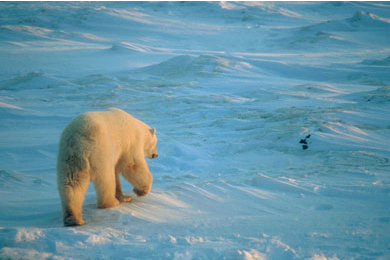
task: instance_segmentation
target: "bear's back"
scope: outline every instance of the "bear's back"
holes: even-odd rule
[[[61,135],[60,144],[61,150],[71,152],[70,150],[82,152],[88,154],[97,148],[104,149],[113,149],[120,153],[125,150],[139,148],[140,140],[143,140],[143,136],[147,125],[120,109],[113,108],[105,111],[89,112],[81,114],[73,119],[66,127]]]

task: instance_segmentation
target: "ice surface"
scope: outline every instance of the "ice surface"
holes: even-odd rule
[[[0,259],[240,259],[293,260],[390,259],[390,4],[376,2],[115,2],[0,2]],[[151,194],[115,208],[103,210],[96,208],[96,195],[90,184],[83,209],[87,225],[76,228],[62,228],[60,203],[56,185],[55,164],[60,133],[69,121],[79,113],[92,110],[103,110],[110,107],[122,108],[157,129],[159,158],[148,162],[155,180]],[[132,187],[123,180],[123,191],[131,192]]]

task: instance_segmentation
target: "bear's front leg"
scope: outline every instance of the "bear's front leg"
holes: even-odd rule
[[[124,195],[121,188],[120,176],[119,172],[116,172],[116,191],[115,196],[121,204],[122,203],[128,202],[132,201],[133,197],[129,195]]]
[[[115,189],[116,185],[115,180],[115,172],[108,170],[108,167],[103,167],[95,169],[95,177],[93,181],[97,195],[97,206],[100,208],[110,208],[115,207],[119,205],[119,200],[115,196]]]
[[[148,194],[150,192],[153,181],[153,177],[150,171],[144,158],[141,158],[137,160],[136,159],[134,164],[128,165],[123,173],[124,178],[132,184],[134,188],[133,190],[136,195],[139,196],[144,196]]]
[[[150,190],[151,189],[146,189],[140,190],[136,188],[133,189],[133,190],[136,195],[139,196],[143,196],[147,195]]]
[[[118,199],[120,203],[131,202],[133,198],[131,195],[127,195],[121,194],[123,195],[116,198]]]

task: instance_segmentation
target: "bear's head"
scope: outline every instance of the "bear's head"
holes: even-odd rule
[[[145,139],[144,152],[145,156],[151,159],[157,158],[158,156],[158,154],[156,146],[157,144],[156,129],[150,128],[149,129],[147,132],[147,136]]]

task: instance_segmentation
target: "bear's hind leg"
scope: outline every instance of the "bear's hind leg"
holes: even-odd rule
[[[116,184],[115,175],[114,171],[110,172],[102,172],[104,171],[100,172],[95,175],[96,177],[93,181],[94,185],[97,195],[97,204],[99,208],[109,208],[114,207],[119,205],[119,202],[115,195],[116,191]]]
[[[82,217],[82,204],[84,199],[84,195],[88,187],[89,181],[89,174],[83,173],[79,173],[78,175],[80,178],[71,182],[68,182],[65,186],[60,188],[60,195],[62,200],[63,214],[63,218],[64,226],[75,226],[84,225],[85,223]]]

